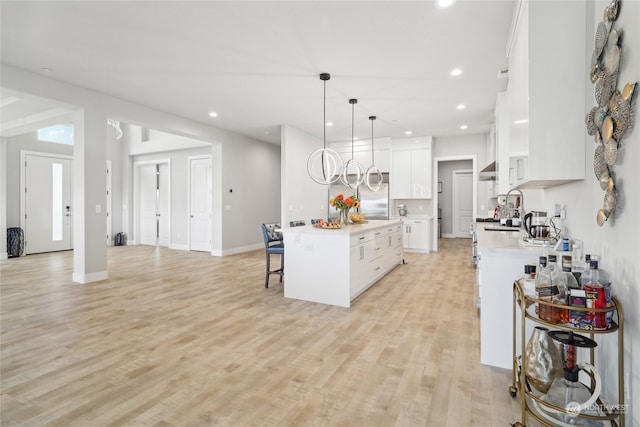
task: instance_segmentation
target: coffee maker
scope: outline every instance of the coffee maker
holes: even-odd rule
[[[546,212],[542,211],[531,211],[524,216],[523,221],[523,226],[530,238],[540,240],[549,240],[550,236],[550,230],[549,219]]]

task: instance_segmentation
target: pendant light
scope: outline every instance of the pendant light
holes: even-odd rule
[[[320,78],[324,83],[323,104],[323,148],[314,151],[309,157],[307,163],[307,171],[311,179],[318,184],[329,185],[337,182],[340,178],[340,174],[343,164],[341,156],[334,150],[326,147],[326,81],[330,79],[330,73],[321,73]]]
[[[354,159],[354,109],[357,99],[350,99],[349,102],[352,107],[352,127],[351,150],[351,159],[347,161],[343,169],[340,179],[343,184],[355,190],[360,184],[362,184],[365,178],[364,169],[362,165]],[[354,177],[354,179],[349,179],[350,175]]]
[[[365,182],[367,186],[370,190],[375,192],[379,190],[383,181],[383,176],[379,168],[375,166],[374,155],[374,137],[373,126],[376,116],[369,116],[369,120],[371,121],[371,127],[372,131],[371,136],[371,157],[372,161],[371,165],[367,170],[365,176]]]

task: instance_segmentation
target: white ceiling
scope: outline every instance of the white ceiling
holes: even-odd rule
[[[68,1],[0,1],[2,62],[178,115],[278,145],[280,125],[286,124],[322,138],[323,86],[319,73],[330,72],[331,78],[327,83],[327,119],[336,125],[327,128],[327,141],[351,140],[351,97],[360,100],[355,107],[355,137],[371,138],[370,114],[378,116],[374,127],[375,137],[405,138],[407,129],[414,135],[448,136],[489,131],[497,92],[506,89],[506,79],[497,79],[498,71],[507,67],[506,50],[514,1],[459,0],[449,9],[438,9],[432,1]],[[16,120],[54,113],[59,106],[2,90],[2,134],[17,130]],[[459,78],[448,75],[455,66],[464,70]],[[208,111],[216,111],[220,116],[212,120]],[[466,110],[456,110],[457,104],[466,104]],[[42,71],[43,66],[54,70],[50,74]]]

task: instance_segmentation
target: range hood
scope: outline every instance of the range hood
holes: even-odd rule
[[[489,181],[496,180],[496,162],[494,161],[487,166],[479,172],[479,180],[482,181]]]

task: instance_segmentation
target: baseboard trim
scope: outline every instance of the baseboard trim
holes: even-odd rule
[[[243,253],[265,248],[263,243],[257,243],[259,244],[250,245],[234,248],[222,250],[212,250],[211,253],[212,256],[225,256]]]
[[[109,279],[108,271],[102,271],[100,272],[86,274],[76,273],[74,272],[72,275],[72,281],[81,284],[85,284]]]
[[[170,246],[169,244],[169,249],[179,250],[188,251],[190,250],[188,245],[184,244],[171,244]]]

